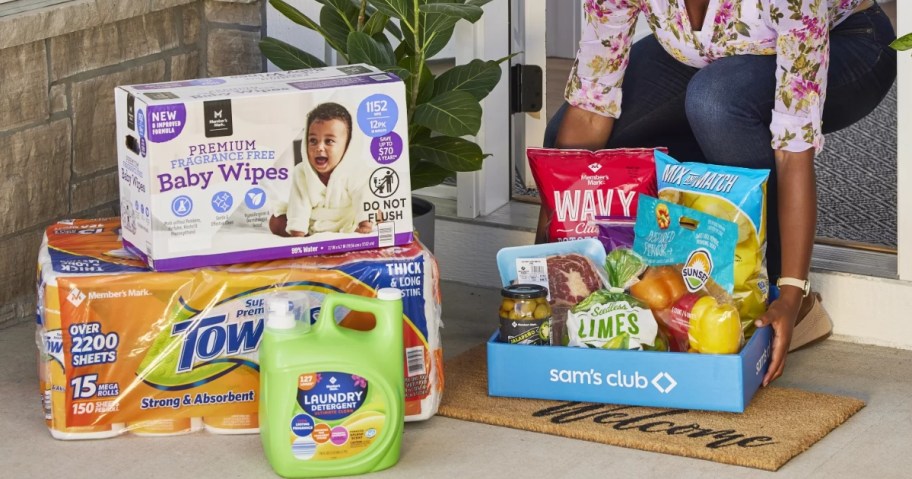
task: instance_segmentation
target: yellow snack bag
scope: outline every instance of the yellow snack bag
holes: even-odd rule
[[[658,194],[660,198],[727,220],[735,222],[738,226],[738,242],[735,249],[734,286],[733,298],[740,314],[742,326],[746,336],[753,332],[753,320],[766,312],[769,283],[766,266],[766,200],[769,170],[744,168],[696,163],[683,163],[656,149],[654,154],[656,161]]]

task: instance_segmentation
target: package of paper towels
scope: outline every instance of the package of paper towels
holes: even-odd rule
[[[259,398],[258,347],[264,329],[267,300],[277,296],[294,302],[299,320],[310,321],[319,311],[324,295],[334,291],[373,297],[379,288],[396,287],[404,291],[406,421],[424,420],[436,414],[443,387],[439,277],[435,258],[419,242],[376,250],[171,272],[153,272],[122,248],[119,219],[67,220],[48,227],[39,255],[37,326],[40,391],[48,427],[54,437],[61,439],[89,439],[111,437],[127,432],[142,435],[182,434],[204,429],[216,433],[253,433],[258,431],[257,406]],[[339,308],[334,314],[342,326],[363,330],[373,327],[372,315]]]

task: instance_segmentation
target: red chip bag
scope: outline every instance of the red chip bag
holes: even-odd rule
[[[654,152],[653,148],[610,149],[595,151],[568,149],[528,148],[527,155],[533,176],[538,188],[548,220],[548,241],[551,242],[598,236],[598,229],[595,216],[617,216],[636,217],[639,192],[655,197],[657,191]]]

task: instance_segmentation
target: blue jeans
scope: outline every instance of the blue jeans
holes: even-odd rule
[[[767,263],[771,278],[777,278],[781,267],[775,162],[769,127],[774,105],[776,56],[740,55],[722,58],[699,70],[678,62],[661,47],[653,35],[633,44],[623,83],[622,114],[615,124],[606,148],[667,146],[672,156],[681,161],[693,161],[772,170],[768,186]],[[887,16],[877,4],[870,8],[852,15],[831,31],[830,60],[827,91],[822,121],[824,133],[833,132],[851,125],[873,111],[890,89],[896,76],[896,52],[888,46],[895,34]],[[567,103],[550,120],[545,133],[544,146],[553,148]]]

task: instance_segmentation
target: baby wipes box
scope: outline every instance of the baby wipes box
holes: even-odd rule
[[[412,241],[412,227],[405,89],[399,78],[363,64],[335,67],[118,87],[115,91],[119,177],[124,245],[158,272],[205,266],[315,255],[406,244]]]
[[[399,371],[405,388],[404,414],[409,421],[428,419],[437,412],[443,385],[439,284],[436,261],[418,242],[375,250],[168,272],[155,272],[121,246],[119,219],[61,221],[49,228],[39,254],[37,326],[39,388],[49,431],[57,439],[97,439],[128,433],[136,435],[176,435],[202,430],[220,434],[253,433],[261,426],[258,415],[260,362],[259,350],[264,334],[267,306],[270,300],[282,297],[293,303],[295,320],[308,323],[319,314],[326,294],[337,292],[375,298],[379,289],[394,287],[403,292],[401,360],[406,366]],[[374,316],[340,306],[333,316],[344,329],[371,330],[376,323]]]

